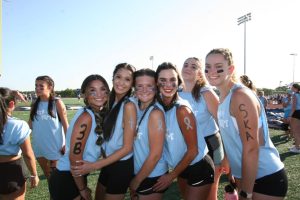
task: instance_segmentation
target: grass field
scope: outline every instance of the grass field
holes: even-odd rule
[[[277,148],[280,154],[281,158],[285,165],[286,170],[288,175],[289,187],[288,194],[286,198],[288,200],[300,200],[300,154],[295,154],[289,153],[288,148],[292,145],[292,141],[286,141],[285,139],[281,139],[280,136],[284,134],[283,131],[270,129],[271,137],[274,144]],[[45,178],[42,174],[40,167],[38,165],[38,172],[40,179],[40,183],[38,187],[34,189],[28,189],[26,195],[26,199],[31,200],[43,200],[49,199],[49,195],[47,187],[47,182]],[[164,195],[164,200],[181,200],[180,195],[175,181]],[[96,185],[99,172],[95,172],[89,175],[89,187],[94,189]],[[219,199],[223,199],[224,191],[223,189],[227,183],[226,177],[222,176],[220,183],[218,195]],[[27,121],[29,116],[29,111],[15,111],[14,116]],[[63,99],[65,104],[76,105],[83,105],[82,100],[79,103],[78,100],[74,98],[75,99]],[[72,118],[76,111],[71,111],[71,109],[68,113],[68,117],[69,121]],[[29,104],[20,103],[19,106],[28,106]],[[128,194],[125,198],[129,200]]]

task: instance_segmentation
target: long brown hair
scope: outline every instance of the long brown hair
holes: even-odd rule
[[[57,117],[56,116],[56,113],[54,112],[53,105],[53,101],[55,101],[55,96],[54,86],[54,82],[52,78],[49,76],[46,75],[42,76],[38,76],[35,81],[44,81],[46,82],[48,86],[52,87],[48,101],[48,114],[53,118]],[[38,106],[40,102],[40,97],[38,97],[35,102],[34,101],[31,107],[30,117],[31,121],[34,121],[35,118],[37,113]]]
[[[122,97],[114,107],[114,105],[116,94],[114,88],[112,88],[112,89],[109,96],[108,111],[107,115],[104,121],[104,127],[103,125],[104,135],[104,139],[107,140],[111,137],[120,109],[122,104],[132,93],[132,88],[130,88],[128,92]],[[113,72],[113,79],[116,74],[120,69],[124,69],[128,70],[132,72],[132,77],[136,70],[135,67],[127,63],[119,63],[115,68]]]

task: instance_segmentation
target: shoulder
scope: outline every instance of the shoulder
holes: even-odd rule
[[[130,101],[126,101],[125,103],[124,101],[124,109],[127,110],[136,110],[136,106],[134,102]]]
[[[160,118],[164,117],[164,113],[159,107],[155,107],[151,110],[150,117],[153,118]]]
[[[177,109],[176,113],[182,116],[187,115],[192,113],[191,109],[186,105],[179,105],[178,107],[177,105]]]
[[[92,118],[91,113],[93,111],[88,111],[87,109],[85,110],[81,113],[76,121],[78,123],[90,123],[92,122]]]

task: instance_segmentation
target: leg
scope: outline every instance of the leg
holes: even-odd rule
[[[107,194],[106,192],[105,199],[106,200],[123,200],[125,198],[125,194]]]
[[[253,193],[253,198],[251,199],[256,200],[262,200],[260,199],[267,200],[282,200],[285,198],[283,197],[279,197],[266,195],[258,193]]]
[[[153,193],[149,195],[139,195],[139,196],[138,200],[161,200],[163,195],[162,193]]]
[[[218,191],[219,181],[222,174],[222,169],[224,169],[220,166],[215,166],[215,168],[214,183],[211,185],[211,189],[207,198],[207,200],[215,200],[219,199],[217,197]]]
[[[212,184],[208,184],[200,186],[197,187],[187,186],[186,195],[186,200],[207,200],[208,195],[211,189]]]
[[[19,189],[21,190],[18,190],[10,194],[6,195],[0,195],[0,200],[25,200],[26,186],[26,181],[23,186]]]
[[[51,172],[50,167],[49,160],[47,160],[47,159],[43,157],[39,157],[38,159],[37,157],[37,160],[42,169],[42,170],[44,174],[47,179],[48,180],[49,180],[50,174],[50,170]]]
[[[186,190],[188,183],[187,185],[187,180],[179,177],[177,177],[177,181],[179,188],[181,194],[184,199],[185,199],[186,194]]]
[[[105,194],[106,196],[106,188],[98,181],[96,188],[95,195],[95,200],[104,200]]]

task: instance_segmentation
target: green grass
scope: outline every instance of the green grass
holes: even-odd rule
[[[279,137],[285,133],[282,131],[270,129],[271,138],[274,144],[278,150],[280,154],[282,161],[284,162],[286,171],[288,176],[289,186],[288,193],[286,199],[290,200],[294,200],[299,199],[300,195],[300,154],[293,154],[288,152],[288,148],[292,145],[292,141],[286,141]],[[40,167],[38,165],[38,173],[40,178],[40,182],[38,187],[34,189],[30,189],[27,187],[26,199],[30,200],[34,200],[49,199],[49,194],[48,189],[47,182],[45,178],[42,174]],[[175,181],[165,193],[163,199],[166,200],[181,200],[180,195]],[[223,199],[224,192],[224,188],[227,183],[228,182],[224,174],[221,178],[220,183],[218,195],[218,199]],[[99,171],[93,173],[89,175],[89,187],[94,190],[97,182]],[[14,116],[27,121],[29,116],[29,111],[15,111]],[[65,104],[78,105],[83,105],[82,99],[79,103],[76,98],[68,98],[63,100]],[[68,111],[68,117],[69,121],[72,118],[76,111]],[[18,105],[26,106],[30,105],[30,103],[23,103]],[[130,199],[127,193],[126,199]]]

